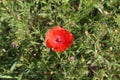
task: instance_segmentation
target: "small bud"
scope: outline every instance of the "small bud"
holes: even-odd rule
[[[10,12],[10,8],[8,7],[6,7],[7,12]]]
[[[89,33],[88,32],[88,31],[85,31],[84,33],[87,37]]]
[[[75,26],[75,22],[73,20],[71,23],[72,26]]]
[[[6,52],[6,50],[4,49],[1,50],[4,52]]]
[[[30,52],[32,52],[34,50],[31,48],[29,48]]]
[[[100,0],[103,2],[104,2],[104,0]]]
[[[115,33],[118,33],[118,30],[115,30]]]
[[[52,75],[53,73],[51,70],[50,74]]]
[[[110,53],[113,49],[111,46],[109,49]]]
[[[2,3],[2,0],[0,0],[0,3]]]
[[[85,59],[83,58],[82,57],[81,62],[85,62]]]
[[[74,56],[71,56],[70,59],[72,61],[74,61]]]
[[[13,42],[11,43],[12,47],[16,47],[16,44]]]
[[[33,56],[36,57],[36,53],[34,53]]]
[[[103,12],[105,15],[109,15],[109,13],[108,12],[104,10]]]
[[[105,45],[106,44],[101,44],[101,47],[104,47]]]
[[[103,20],[102,25],[107,25],[105,21],[104,22]]]
[[[21,16],[17,15],[17,19],[20,20],[21,20]]]

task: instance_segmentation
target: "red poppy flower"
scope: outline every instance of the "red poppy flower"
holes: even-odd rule
[[[70,47],[72,43],[74,38],[72,34],[66,30],[60,27],[60,26],[56,26],[51,29],[47,31],[49,32],[46,33],[45,43],[46,41],[46,46],[50,48],[54,48],[52,49],[56,52],[61,52],[65,50],[69,47]]]

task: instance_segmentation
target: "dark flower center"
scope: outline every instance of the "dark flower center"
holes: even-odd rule
[[[61,42],[61,38],[59,37],[57,37],[55,41],[58,43],[60,43]]]

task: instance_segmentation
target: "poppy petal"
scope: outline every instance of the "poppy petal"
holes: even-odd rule
[[[45,43],[46,41],[46,46],[50,48],[53,48],[55,52],[61,52],[65,50],[69,47],[70,47],[70,46],[72,43],[74,38],[72,34],[63,28],[59,27],[61,26],[57,26],[55,27],[51,28],[53,29],[48,30],[48,32],[46,34]]]

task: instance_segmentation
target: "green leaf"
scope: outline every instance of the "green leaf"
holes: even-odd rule
[[[0,75],[0,78],[11,79],[17,78],[18,77],[7,76],[9,75]]]
[[[12,73],[15,68],[17,63],[17,62],[18,61],[14,62],[15,63],[11,66],[10,70]]]
[[[18,78],[17,80],[22,80],[23,74],[25,73],[21,73]]]
[[[66,4],[70,1],[68,0],[62,0],[63,3]]]

